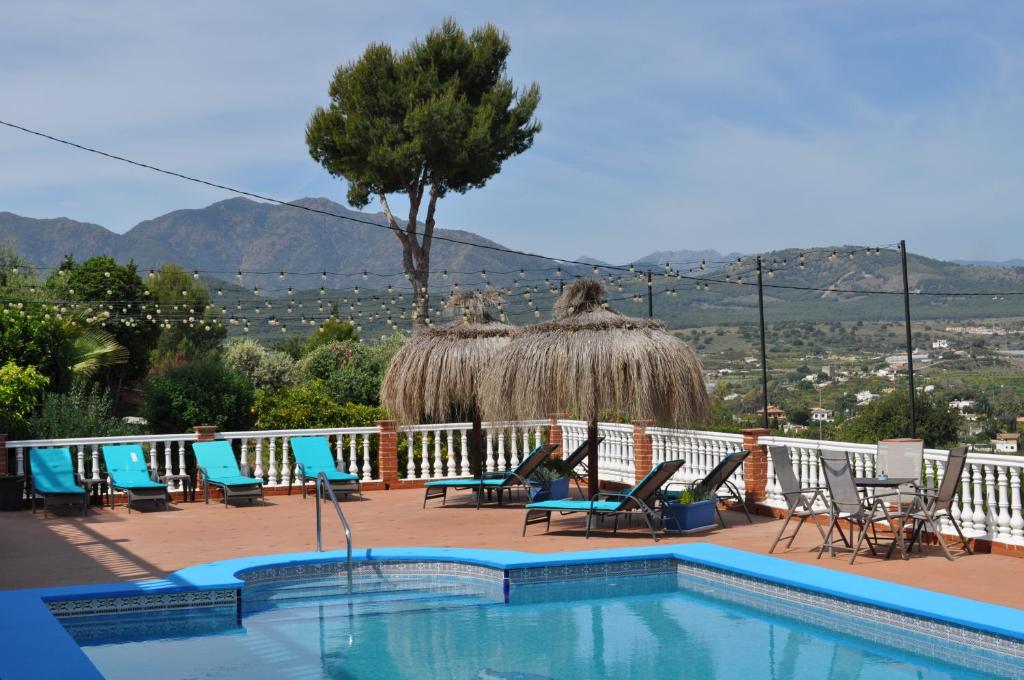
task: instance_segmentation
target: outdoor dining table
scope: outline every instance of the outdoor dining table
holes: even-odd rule
[[[897,507],[899,511],[893,516],[899,523],[898,531],[902,532],[906,522],[906,518],[904,514],[904,506],[899,490],[900,486],[908,485],[916,487],[919,480],[911,477],[889,477],[858,477],[854,479],[855,485],[866,493],[869,488],[889,488],[897,490]],[[890,557],[898,542],[894,539],[886,554],[886,560]],[[901,548],[901,557],[906,558],[906,551]]]

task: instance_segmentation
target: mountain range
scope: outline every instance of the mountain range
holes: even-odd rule
[[[104,253],[120,261],[134,260],[143,271],[170,261],[243,290],[259,286],[261,296],[282,296],[285,288],[360,287],[367,291],[406,287],[399,243],[387,230],[384,215],[354,211],[324,198],[305,198],[294,202],[313,210],[334,213],[342,218],[236,197],[199,209],[178,210],[140,223],[122,235],[98,225],[65,218],[35,219],[0,211],[0,239],[37,266],[54,267],[68,253],[79,260]],[[773,319],[898,318],[902,313],[901,298],[890,293],[903,289],[898,252],[888,251],[869,255],[862,249],[841,245],[834,248],[800,250],[787,249],[761,255],[766,268],[765,302]],[[750,321],[756,308],[756,288],[735,284],[737,277],[749,285],[754,279],[750,258],[734,252],[659,249],[635,262],[638,270],[649,268],[655,273],[656,315],[674,325]],[[1024,291],[1024,268],[963,265],[912,255],[910,259],[910,287],[927,294],[914,299],[915,318],[956,318],[1024,315],[1024,295],[980,295],[984,293]],[[484,280],[504,287],[515,281],[557,291],[555,262],[494,249],[501,245],[468,231],[439,229],[436,235],[464,242],[434,241],[431,288],[443,293],[456,282],[477,286]],[[629,279],[614,286],[608,297],[621,300],[646,295],[646,285]],[[564,264],[560,273],[565,277],[590,274],[590,266]],[[710,285],[696,287],[694,280],[667,277],[666,262],[674,273],[705,278]],[[278,283],[279,271],[308,273]],[[237,283],[234,272],[262,272]],[[587,256],[580,262],[606,264]],[[323,284],[320,272],[331,272]]]

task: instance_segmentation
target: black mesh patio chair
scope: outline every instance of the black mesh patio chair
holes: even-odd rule
[[[778,533],[769,550],[771,554],[781,539],[788,538],[786,549],[791,547],[795,538],[807,519],[811,520],[821,537],[823,543],[826,539],[824,531],[816,519],[818,515],[829,515],[825,492],[825,487],[802,487],[793,469],[789,446],[774,445],[769,447],[775,473],[780,485],[782,494],[787,504],[787,512]],[[793,516],[800,520],[791,536],[783,536]],[[820,507],[814,504],[820,500]],[[844,534],[843,541],[847,542]]]
[[[588,470],[586,463],[588,455],[588,449],[589,439],[587,439],[565,458],[566,465],[572,472],[572,478],[575,484],[580,497],[585,497],[582,490],[581,484],[581,480],[585,481]],[[598,437],[596,443],[598,446],[604,441],[605,437]],[[582,466],[583,473],[581,475],[574,470]]]
[[[850,565],[854,562],[862,544],[866,541],[872,554],[877,555],[877,535],[869,536],[869,529],[873,530],[875,522],[884,522],[887,527],[891,527],[894,519],[904,519],[899,512],[894,516],[889,509],[889,500],[900,498],[897,492],[873,495],[860,493],[856,486],[852,470],[846,453],[841,451],[821,451],[820,456],[821,467],[829,489],[830,520],[825,539],[818,552],[819,559],[826,549],[834,556],[835,542],[833,538],[835,532],[839,527],[839,522],[844,520],[859,527],[858,541],[853,546],[844,548],[852,551]],[[908,558],[901,525],[894,529],[894,539],[885,556],[890,555],[894,547],[898,546],[903,560]]]
[[[959,543],[968,555],[972,553],[970,546],[958,523],[953,517],[950,511],[960,484],[967,457],[967,446],[950,449],[942,481],[937,489],[921,487],[912,499],[907,517],[914,522],[908,550],[912,550],[915,543],[920,543],[922,530],[926,530],[935,536],[937,542],[949,560],[954,558],[940,530],[940,520],[945,519],[953,527],[959,538]]]
[[[753,523],[742,496],[738,488],[730,479],[748,456],[750,452],[746,450],[740,450],[726,455],[703,479],[694,481],[684,485],[692,489],[705,492],[709,496],[714,495],[718,501],[734,501],[738,503],[746,516],[749,523]],[[719,522],[723,528],[727,526],[720,510],[716,504],[716,512]],[[664,495],[670,499],[678,498],[680,492],[667,490]]]

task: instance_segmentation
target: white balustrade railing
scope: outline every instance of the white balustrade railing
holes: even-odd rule
[[[1024,475],[1024,456],[972,453],[968,455],[961,479],[959,496],[952,502],[951,515],[960,525],[966,536],[1014,544],[1024,544],[1024,516],[1022,512],[1021,486]],[[794,471],[804,487],[825,485],[818,458],[819,450],[845,451],[849,455],[855,476],[872,476],[875,472],[877,445],[761,436],[759,443],[766,445],[789,445]],[[949,451],[938,449],[925,449],[922,477],[922,484],[937,487],[943,478]],[[768,470],[767,505],[786,507],[769,455]],[[953,533],[953,528],[943,521],[943,533]]]
[[[651,437],[653,466],[668,460],[682,459],[684,463],[672,481],[687,483],[702,479],[729,453],[742,450],[743,436],[739,434],[651,427],[646,429],[647,434]],[[743,494],[744,488],[743,465],[729,478]]]
[[[240,465],[243,474],[264,479],[268,486],[288,486],[296,481],[295,461],[290,452],[290,439],[294,437],[319,436],[327,438],[339,470],[359,476],[362,481],[372,481],[376,476],[379,435],[379,428],[375,425],[363,427],[326,428],[295,430],[278,430],[221,432],[216,437],[231,442],[239,453]]]
[[[400,456],[404,452],[405,460],[399,462],[399,474],[401,478],[410,480],[464,477],[470,475],[469,438],[472,424],[467,422],[400,426],[397,433],[405,439],[399,442]],[[482,423],[484,438],[483,467],[486,472],[502,471],[515,468],[531,450],[543,442],[543,429],[550,424],[548,420],[533,420],[508,423]]]
[[[598,426],[598,437],[605,437],[598,447],[599,475],[600,479],[632,486],[635,482],[635,451],[633,433],[633,426],[629,424],[600,422]],[[559,420],[558,424],[562,432],[562,442],[563,455],[568,455],[587,440],[588,422],[579,420]]]
[[[6,448],[15,450],[15,474],[22,475],[26,474],[28,453],[33,448],[68,448],[72,456],[78,476],[85,480],[100,481],[106,477],[101,464],[101,447],[105,445],[138,444],[148,459],[149,468],[162,475],[167,474],[181,475],[186,474],[186,456],[187,444],[196,440],[195,433],[182,434],[146,435],[36,440],[23,440],[7,441]],[[170,489],[181,489],[181,481],[169,483]]]

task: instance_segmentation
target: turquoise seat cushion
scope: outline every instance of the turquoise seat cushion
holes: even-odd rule
[[[598,501],[594,502],[583,500],[552,500],[542,502],[530,503],[525,506],[528,509],[559,511],[564,511],[569,512],[573,511],[586,512],[592,509],[599,512],[612,512],[618,510],[623,503],[620,501]]]
[[[509,478],[506,477],[502,478],[480,479],[467,478],[459,479],[432,480],[426,483],[425,486],[430,487],[459,487],[463,488],[482,487],[499,487],[505,484]]]
[[[307,479],[315,479],[321,473],[325,474],[329,481],[358,481],[359,477],[356,475],[339,471],[332,466],[323,468],[316,466],[303,466],[303,473]]]
[[[207,479],[211,483],[232,487],[236,486],[257,485],[262,485],[264,480],[255,478],[245,477],[237,474],[231,475],[216,475],[213,471],[209,471],[211,476]]]
[[[112,475],[114,486],[119,488],[136,489],[167,489],[166,485],[152,480],[145,471],[137,470],[119,470],[108,468],[108,472]]]

